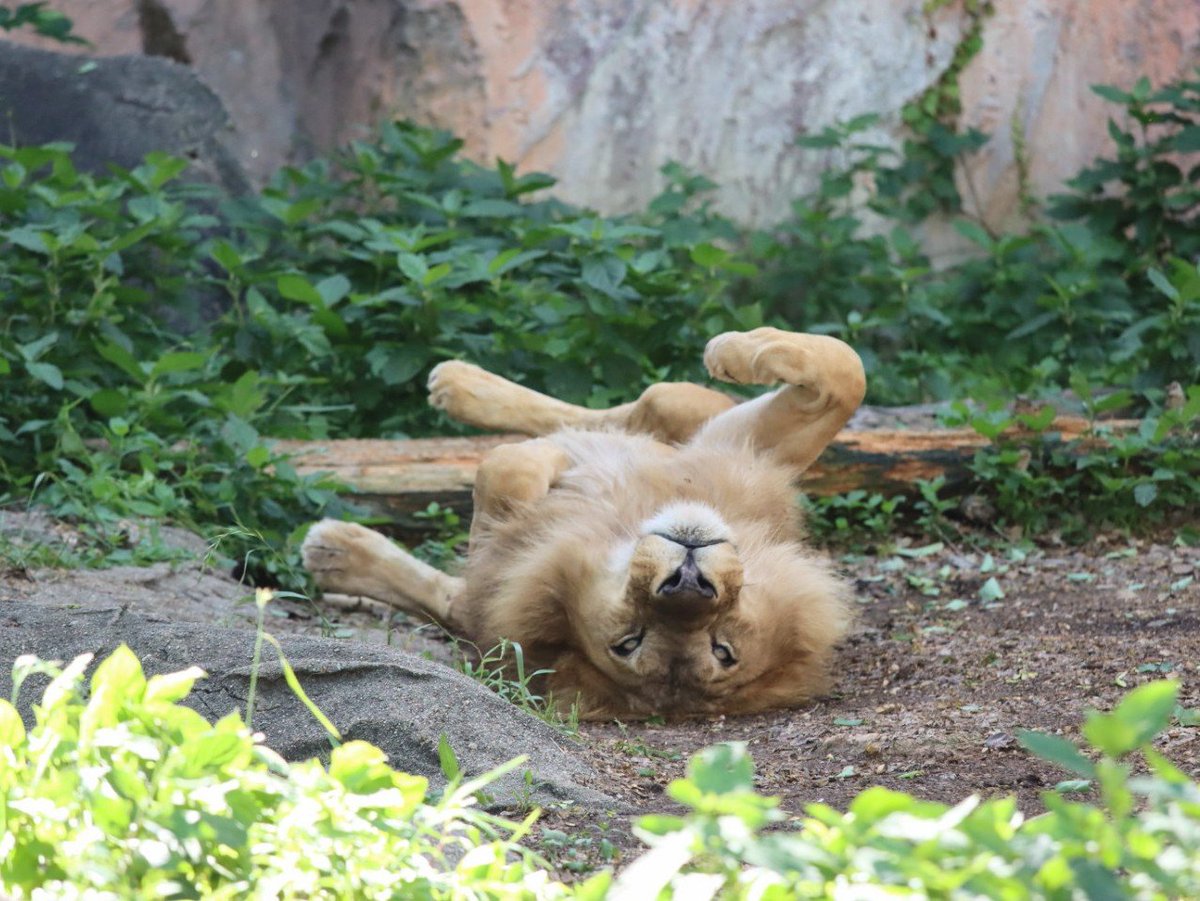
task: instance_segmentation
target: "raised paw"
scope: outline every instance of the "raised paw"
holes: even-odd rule
[[[811,382],[824,342],[836,340],[812,335],[789,332],[770,327],[763,327],[747,332],[727,332],[710,339],[704,354],[704,363],[710,374],[717,379],[738,384],[781,384],[803,385]]]

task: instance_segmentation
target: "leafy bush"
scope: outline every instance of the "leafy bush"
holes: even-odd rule
[[[400,898],[523,895],[548,898],[566,894],[542,870],[535,856],[517,843],[530,824],[512,824],[475,808],[473,795],[491,777],[454,783],[432,798],[425,779],[391,770],[379,749],[360,741],[335,747],[327,768],[316,761],[290,765],[256,741],[236,712],[212,724],[179,703],[203,673],[196,669],[146,679],[137,658],[124,646],[95,668],[85,696],[83,676],[90,654],[61,669],[24,657],[14,667],[15,687],[37,672],[53,676],[34,712],[36,723],[27,735],[14,706],[0,699],[0,890],[18,897]]]
[[[123,646],[96,668],[85,690],[83,677],[90,655],[61,668],[26,657],[14,667],[14,693],[36,673],[50,676],[28,734],[13,704],[0,702],[0,890],[16,897],[282,897],[566,897],[601,898],[634,889],[642,897],[874,897],[884,891],[929,898],[1180,898],[1200,896],[1200,786],[1152,748],[1172,716],[1195,715],[1176,705],[1177,684],[1157,681],[1135,689],[1110,713],[1092,713],[1084,726],[1087,754],[1062,737],[1027,731],[1020,738],[1025,749],[1067,770],[1071,777],[1043,796],[1047,813],[1027,819],[1011,798],[982,801],[974,796],[952,807],[877,787],[862,792],[843,813],[817,803],[786,826],[776,800],[755,793],[752,763],[743,744],[723,744],[700,753],[667,792],[687,813],[642,817],[637,830],[652,848],[616,878],[603,872],[572,888],[552,880],[535,854],[520,844],[537,814],[516,825],[475,809],[474,796],[494,774],[465,782],[455,777],[439,796],[431,796],[425,779],[394,771],[377,748],[356,740],[334,748],[327,768],[316,761],[289,765],[255,740],[236,712],[212,724],[180,703],[202,673],[196,669],[146,679],[137,658]],[[1100,804],[1068,800],[1068,794],[1092,789]],[[1131,756],[1141,754],[1145,773],[1136,776]],[[453,772],[453,751],[441,749]]]
[[[389,124],[374,144],[359,143],[333,158],[281,172],[254,208],[231,216],[237,238],[212,244],[212,256],[222,268],[236,315],[223,319],[216,333],[240,361],[304,378],[307,403],[328,412],[326,419],[306,417],[305,431],[335,429],[340,436],[391,436],[428,428],[436,421],[424,402],[424,378],[434,362],[459,355],[569,401],[600,405],[622,400],[652,381],[701,376],[698,348],[715,332],[762,324],[757,306],[735,304],[727,291],[726,273],[749,271],[712,243],[694,239],[680,243],[666,229],[597,215],[550,200],[528,200],[528,195],[553,183],[543,175],[516,176],[506,164],[488,170],[457,157],[461,142],[445,134]]]
[[[860,137],[876,120],[867,115],[800,140],[806,146],[827,151],[844,162],[827,170],[815,195],[796,200],[792,217],[753,238],[751,258],[759,263],[764,313],[844,337],[863,353],[875,402],[911,402],[967,395],[1060,390],[1079,377],[1099,386],[1128,386],[1153,394],[1175,380],[1185,386],[1200,383],[1200,275],[1196,268],[1200,230],[1200,164],[1185,172],[1180,165],[1200,147],[1200,79],[1183,79],[1152,93],[1145,79],[1128,92],[1100,85],[1095,91],[1121,106],[1134,131],[1109,122],[1117,157],[1098,160],[1066,184],[1073,192],[1049,200],[1050,222],[1034,222],[1024,234],[993,234],[984,224],[963,218],[954,224],[982,252],[977,257],[936,270],[914,240],[910,227],[921,220],[902,200],[922,170],[910,170],[911,146],[902,157]],[[926,138],[953,156],[971,152],[978,136],[931,133]],[[947,193],[940,208],[956,199]]]
[[[84,519],[101,545],[118,546],[127,538],[122,523],[144,517],[167,517],[194,527],[248,525],[225,551],[238,555],[262,540],[281,548],[298,523],[337,501],[329,481],[299,477],[254,428],[280,407],[295,379],[242,366],[233,372],[229,353],[203,335],[188,337],[166,324],[172,309],[178,314],[205,279],[203,258],[193,252],[218,221],[199,207],[190,190],[173,184],[185,162],[157,154],[133,171],[97,178],[77,171],[63,147],[0,150],[0,322],[0,503],[32,495],[62,515]],[[287,562],[272,558],[263,563],[269,571],[288,566]]]
[[[1157,681],[1133,690],[1111,714],[1092,713],[1083,729],[1097,761],[1060,736],[1028,732],[1021,737],[1025,748],[1079,776],[1042,795],[1048,812],[1028,819],[1011,798],[982,800],[975,795],[952,807],[875,786],[860,793],[843,813],[822,804],[809,805],[803,820],[786,830],[763,830],[786,819],[773,800],[754,792],[752,763],[743,744],[721,745],[701,753],[690,762],[688,778],[671,783],[668,795],[688,808],[688,815],[643,817],[637,830],[654,849],[623,872],[615,885],[653,896],[660,887],[670,897],[779,898],[885,897],[960,898],[1187,898],[1200,896],[1200,785],[1155,751],[1150,743],[1168,724],[1176,706],[1177,684]],[[1067,800],[1066,793],[1096,785],[1102,805]],[[1140,751],[1150,773],[1135,777],[1126,756]]]

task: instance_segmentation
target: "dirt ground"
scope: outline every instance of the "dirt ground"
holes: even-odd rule
[[[584,725],[585,752],[597,768],[613,772],[612,786],[633,803],[653,806],[668,780],[680,775],[689,753],[715,741],[746,741],[756,759],[760,790],[781,797],[785,809],[798,813],[806,802],[823,801],[841,807],[866,786],[877,784],[953,803],[972,793],[1017,795],[1026,811],[1039,809],[1038,793],[1066,776],[1030,757],[1015,740],[1022,728],[1049,731],[1075,738],[1088,708],[1109,709],[1130,687],[1167,674],[1180,679],[1183,706],[1200,707],[1200,550],[1114,541],[1079,549],[1034,551],[1017,560],[935,546],[917,549],[918,556],[857,557],[844,563],[856,581],[861,623],[839,655],[836,694],[805,709],[760,716],[668,724]],[[1189,771],[1200,775],[1200,728],[1169,729],[1162,748]]]
[[[823,801],[842,808],[865,787],[881,785],[952,804],[975,792],[987,796],[1015,794],[1028,814],[1041,809],[1039,795],[1068,775],[1031,757],[1017,743],[1020,729],[1039,729],[1076,739],[1088,708],[1110,709],[1130,687],[1166,675],[1179,679],[1183,706],[1200,708],[1200,549],[1106,535],[1081,548],[1049,547],[984,551],[937,543],[840,558],[842,568],[855,582],[860,623],[838,654],[835,694],[804,709],[764,715],[662,723],[585,723],[580,730],[578,753],[605,777],[606,791],[640,811],[670,809],[665,786],[683,773],[689,754],[718,741],[745,741],[756,761],[760,791],[780,798],[784,811],[798,816],[808,802]],[[444,660],[453,655],[451,646],[430,629],[374,608],[345,609],[331,604],[284,600],[272,606],[271,630],[389,643]],[[627,819],[602,824],[571,810],[549,811],[542,828],[558,863],[586,869],[638,846],[625,829]],[[138,598],[143,589],[160,598],[171,574],[136,584],[121,570],[56,573],[0,566],[0,601],[70,593],[81,603],[88,603],[87,579]],[[209,585],[205,609],[195,604],[182,618],[204,617],[225,625],[252,622],[253,605]],[[1193,775],[1200,776],[1200,728],[1174,725],[1160,741],[1162,751]],[[587,826],[593,836],[574,844],[565,837]]]

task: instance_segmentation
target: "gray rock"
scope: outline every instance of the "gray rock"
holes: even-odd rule
[[[344,740],[361,739],[381,747],[395,768],[429,777],[435,785],[443,784],[437,749],[440,735],[445,733],[466,775],[478,775],[522,754],[529,760],[488,789],[499,805],[546,804],[567,801],[595,810],[621,810],[623,806],[597,789],[598,776],[571,754],[568,739],[468,678],[444,666],[386,647],[373,647],[326,639],[286,636],[281,640],[288,659],[309,697],[341,731]],[[119,606],[83,609],[10,602],[0,605],[0,697],[11,695],[11,663],[22,653],[66,661],[85,652],[95,653],[97,662],[123,642],[138,654],[147,674],[174,672],[196,664],[210,675],[198,683],[186,703],[211,720],[237,710],[245,713],[254,635],[251,631],[226,629],[131,613]],[[264,733],[268,745],[291,761],[328,755],[330,744],[323,729],[285,683],[275,649],[265,645],[253,726]],[[20,706],[26,719],[46,680],[23,685]],[[525,772],[532,772],[532,786],[526,783]]]
[[[0,119],[3,123],[2,141],[23,147],[65,140],[75,145],[75,164],[86,171],[103,171],[110,162],[127,169],[137,166],[148,152],[159,151],[190,159],[189,177],[217,185],[232,193],[249,191],[249,181],[229,146],[234,137],[230,120],[220,100],[190,68],[162,58],[135,56],[92,59],[40,50],[0,41]]]

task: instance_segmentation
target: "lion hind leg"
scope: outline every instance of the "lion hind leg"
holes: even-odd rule
[[[325,519],[312,526],[303,543],[301,551],[304,563],[323,592],[374,598],[411,615],[428,619],[455,630],[459,625],[453,617],[452,603],[462,590],[462,579],[446,574],[408,554],[379,532],[354,523]]]
[[[747,332],[729,332],[711,339],[705,351],[704,362],[713,378],[741,384],[784,384],[782,388],[742,404],[713,419],[700,432],[695,441],[707,444],[751,441],[755,447],[773,452],[776,457],[799,473],[805,471],[831,441],[861,403],[867,387],[860,357],[844,342],[828,336],[793,333],[766,327]]]
[[[451,359],[438,365],[430,373],[428,384],[430,404],[460,422],[490,431],[520,433],[532,436],[543,436],[564,428],[585,428],[600,425],[606,411],[593,410],[567,403],[517,384],[473,364]]]
[[[651,436],[663,442],[676,444],[686,442],[710,419],[734,406],[733,399],[717,391],[690,383],[658,383],[647,388],[636,401],[607,409],[597,410],[570,404],[519,385],[474,365],[460,361],[447,361],[434,368],[429,377],[430,404],[457,420],[486,430],[517,432],[535,437],[548,435],[563,428],[595,429],[608,427]]]
[[[489,524],[507,519],[519,508],[535,502],[545,496],[571,464],[568,454],[551,440],[538,438],[517,443],[500,445],[490,451],[481,462],[476,474],[473,495],[473,515],[470,534],[471,548]]]

